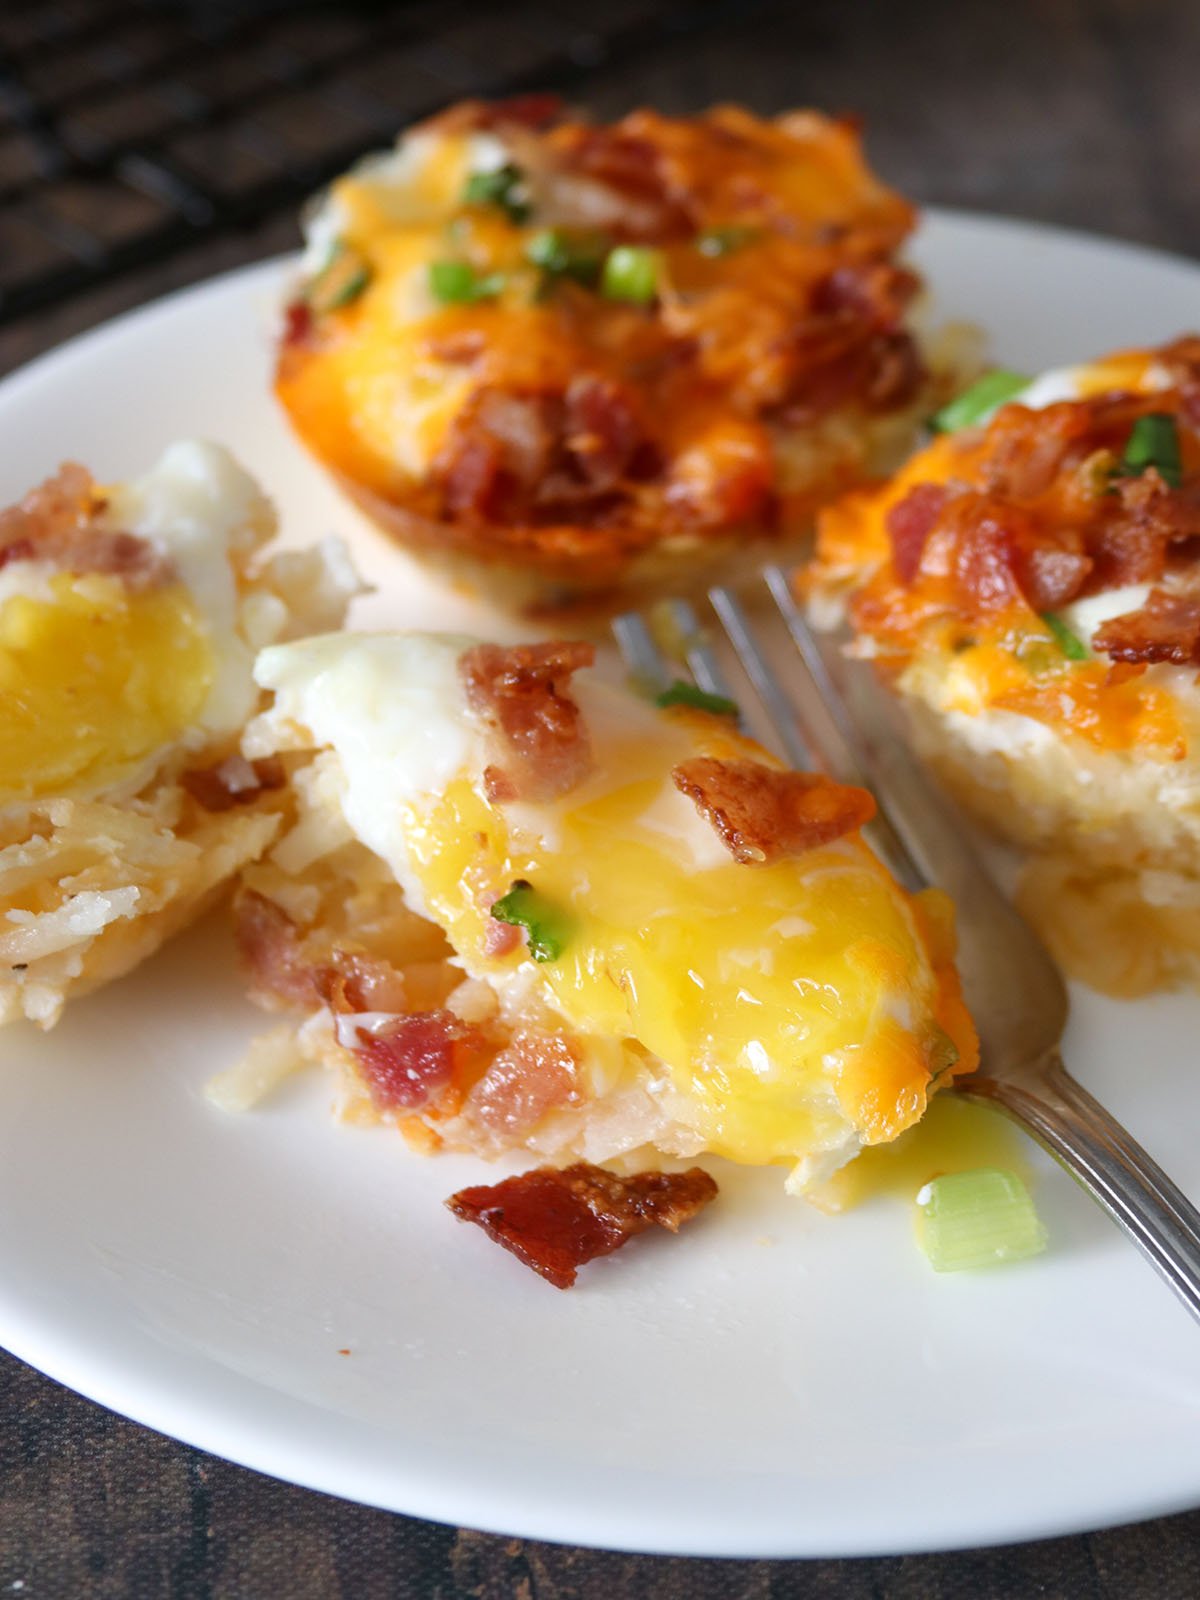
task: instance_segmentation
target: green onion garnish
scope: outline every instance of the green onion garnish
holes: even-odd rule
[[[366,288],[371,278],[371,269],[366,260],[354,249],[340,242],[334,247],[326,264],[308,286],[305,297],[313,312],[322,314],[345,307],[358,297]]]
[[[1047,1236],[1025,1185],[1014,1173],[994,1168],[982,1168],[969,1171],[944,1174],[924,1185],[917,1196],[919,1242],[935,1271],[944,1272],[975,1269],[1034,1256],[1045,1248]]]
[[[995,369],[985,374],[966,390],[932,416],[928,424],[933,431],[947,433],[984,422],[1003,404],[1021,392],[1031,381],[1028,376],[1006,369]]]
[[[536,962],[557,961],[569,941],[571,926],[566,914],[558,907],[547,901],[525,880],[517,880],[507,894],[491,904],[490,913],[495,920],[526,929],[529,953]]]
[[[443,260],[431,263],[429,267],[429,286],[434,297],[444,303],[469,303],[495,298],[502,290],[506,281],[503,274],[480,275],[470,263],[457,260]]]
[[[471,173],[467,178],[462,197],[464,203],[470,205],[494,205],[504,211],[512,222],[519,224],[529,219],[530,205],[523,195],[524,175],[520,169],[511,163],[507,163],[498,168]]]
[[[1041,613],[1041,619],[1053,635],[1064,655],[1071,661],[1085,661],[1089,659],[1089,652],[1085,644],[1063,620],[1055,612]]]
[[[1117,476],[1137,476],[1153,466],[1164,480],[1171,488],[1179,488],[1182,478],[1179,437],[1176,420],[1171,414],[1152,413],[1136,419],[1117,470]]]
[[[670,686],[654,697],[656,705],[663,708],[678,705],[682,705],[725,716],[739,716],[739,708],[736,702],[727,697],[706,691],[693,684],[677,678]]]
[[[701,255],[711,258],[720,258],[742,248],[757,238],[761,230],[756,228],[742,225],[730,225],[708,229],[697,236],[696,247]]]
[[[549,277],[567,277],[593,288],[598,281],[611,243],[608,237],[598,232],[555,228],[538,230],[527,242],[525,248],[526,259],[543,270]]]
[[[657,252],[649,247],[622,245],[614,248],[605,260],[601,286],[602,295],[610,299],[648,306],[658,294],[658,276],[659,262]]]

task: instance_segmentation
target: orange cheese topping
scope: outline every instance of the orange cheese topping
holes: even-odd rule
[[[1071,373],[1077,397],[1033,410],[1016,402],[1003,406],[984,424],[937,436],[885,485],[849,494],[819,516],[817,561],[801,581],[807,592],[848,592],[851,619],[890,675],[918,675],[946,711],[1015,711],[1107,750],[1143,749],[1161,759],[1182,759],[1187,749],[1185,718],[1173,693],[1140,665],[1115,664],[1099,651],[1064,650],[1057,614],[1065,605],[1129,585],[1170,581],[1192,561],[1188,485],[1200,474],[1200,429],[1190,407],[1190,380],[1168,370],[1180,343],[1164,352],[1124,351]],[[1136,421],[1152,412],[1173,417],[1180,448],[1183,489],[1175,492],[1153,472],[1143,479],[1122,470],[1121,459]]]
[[[891,259],[914,222],[912,207],[873,178],[852,128],[809,112],[763,121],[731,106],[677,121],[641,111],[608,128],[561,120],[545,130],[505,121],[504,108],[460,107],[409,136],[390,166],[361,168],[334,185],[328,209],[339,241],[364,267],[359,292],[317,312],[299,300],[279,352],[275,391],[313,454],[351,482],[425,517],[508,526],[622,526],[636,541],[671,530],[806,522],[822,495],[853,480],[855,463],[837,463],[832,481],[791,481],[777,456],[777,430],[809,425],[834,411],[867,418],[911,405],[924,374],[902,319],[917,282]],[[647,303],[627,303],[604,292],[603,259],[624,243],[652,253],[655,293]],[[531,259],[548,228],[596,254],[590,270],[554,272]],[[519,205],[466,200],[471,175],[494,170],[500,157],[517,173]],[[447,261],[467,270],[478,296],[446,305],[431,286],[430,266]]]

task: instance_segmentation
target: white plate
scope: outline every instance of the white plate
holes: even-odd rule
[[[465,1158],[417,1159],[395,1135],[334,1126],[319,1079],[299,1083],[255,1114],[230,1119],[201,1098],[205,1079],[236,1056],[260,1020],[241,999],[219,920],[176,943],[134,977],[77,1006],[50,1036],[10,1029],[0,1049],[0,1342],[58,1380],[150,1426],[267,1473],[362,1502],[506,1533],[637,1550],[724,1555],[850,1555],[945,1548],[1044,1535],[1160,1513],[1200,1502],[1200,1331],[1096,1209],[1046,1161],[1037,1196],[1053,1238],[1044,1258],[991,1274],[935,1277],[914,1247],[905,1207],[880,1201],[833,1220],[783,1196],[779,1173],[721,1173],[722,1200],[679,1241],[645,1241],[586,1270],[574,1292],[559,1295],[441,1207],[443,1197],[485,1170]],[[0,504],[73,455],[107,478],[138,471],[172,438],[199,433],[230,443],[277,498],[292,540],[343,530],[381,592],[361,607],[360,623],[472,624],[472,608],[439,593],[344,508],[289,437],[268,393],[269,320],[284,268],[269,263],[181,295],[81,339],[0,385]],[[1159,342],[1199,320],[1200,268],[1127,247],[1003,221],[941,215],[926,224],[916,250],[945,314],[985,319],[1004,363],[1036,370],[1122,344]],[[1200,998],[1121,1005],[1079,994],[1068,1043],[1071,1065],[1194,1195],[1200,1193],[1200,1087],[1193,1076]]]

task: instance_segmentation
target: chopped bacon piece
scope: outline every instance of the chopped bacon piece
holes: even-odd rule
[[[911,584],[919,571],[924,550],[930,534],[949,497],[949,491],[943,484],[923,483],[917,485],[891,507],[886,516],[885,525],[892,544],[893,562],[897,574],[903,583]]]
[[[677,1174],[650,1171],[621,1177],[584,1162],[563,1169],[539,1168],[493,1185],[470,1187],[451,1196],[446,1203],[459,1219],[478,1224],[494,1239],[554,1286],[564,1290],[574,1284],[579,1266],[624,1246],[629,1239],[655,1225],[675,1232],[717,1196],[717,1183],[699,1167]]]
[[[501,760],[488,768],[494,786],[503,782],[522,800],[550,800],[570,791],[589,773],[593,761],[590,738],[578,706],[565,690],[571,673],[594,662],[594,647],[586,642],[556,642],[508,647],[486,644],[473,647],[461,656],[459,666],[470,707],[483,715],[491,726]]]
[[[633,127],[637,119],[627,119],[626,123],[608,126],[573,126],[560,129],[554,143],[555,153],[570,174],[578,175],[612,192],[623,204],[619,212],[621,236],[629,238],[648,238],[657,242],[694,233],[697,226],[696,197],[670,175],[660,146]]]
[[[1124,663],[1152,663],[1167,662],[1179,665],[1200,665],[1200,593],[1194,591],[1170,592],[1156,587],[1140,609],[1109,619],[1094,636],[1093,645],[1116,661]]]
[[[323,1004],[324,998],[318,978],[318,969],[301,955],[299,930],[281,906],[254,890],[242,888],[234,899],[235,938],[242,961],[248,972],[252,994],[268,1003],[281,1004],[303,1010],[313,1010]]]
[[[27,493],[19,503],[0,511],[0,548],[6,547],[16,539],[26,539],[35,544],[68,538],[89,524],[93,511],[93,479],[87,469],[76,463],[63,463],[56,475]]]
[[[610,490],[626,477],[645,437],[628,395],[614,379],[584,374],[572,381],[565,396],[565,445],[570,462],[588,491]],[[552,497],[549,485],[547,497]]]
[[[510,1043],[496,1055],[482,1078],[472,1087],[463,1110],[494,1133],[523,1134],[550,1111],[571,1103],[577,1098],[577,1062],[569,1041],[561,1035],[537,1029],[522,1029],[515,1033]]]
[[[150,542],[128,533],[99,527],[95,519],[100,507],[90,473],[78,464],[65,463],[55,476],[28,493],[21,502],[0,512],[0,567],[17,560],[37,559],[65,572],[111,574],[132,590],[145,590],[160,586],[176,576],[172,562]]]
[[[630,481],[647,477],[657,465],[636,407],[628,390],[614,379],[594,373],[580,373],[561,389],[518,389],[490,385],[480,389],[456,417],[434,467],[449,514],[488,521],[508,521],[570,514],[569,521],[586,522],[606,512],[612,493]]]
[[[968,613],[975,614],[1003,609],[1020,596],[1014,569],[1015,555],[1025,524],[1022,514],[982,496],[961,496],[952,503],[947,519],[953,535],[953,575],[958,598]]]
[[[564,108],[562,97],[554,92],[532,92],[493,100],[472,99],[453,104],[425,121],[421,126],[424,130],[455,134],[486,129],[502,129],[507,125],[539,130],[552,123],[561,115]]]
[[[1092,421],[1085,407],[1069,400],[1032,411],[1017,404],[1003,406],[987,426],[986,452],[978,466],[978,481],[991,494],[1005,501],[1029,501],[1044,493],[1067,463],[1074,449],[1082,448],[1081,441],[1089,441]]]
[[[355,1040],[352,1049],[376,1105],[385,1110],[425,1108],[459,1077],[467,1060],[487,1044],[483,1030],[462,1020],[449,1010],[442,1009],[397,1017],[378,1029],[355,1028]]]
[[[284,313],[283,342],[288,345],[305,344],[313,333],[315,319],[311,308],[307,301],[298,299],[287,304]]]
[[[188,771],[181,774],[180,783],[203,808],[210,812],[222,812],[254,800],[263,792],[283,787],[287,779],[282,762],[275,756],[259,759],[252,762],[238,754],[210,767]]]
[[[1017,550],[1015,559],[1018,583],[1030,606],[1039,613],[1056,609],[1069,603],[1078,596],[1094,565],[1092,558],[1078,550],[1062,548],[1047,544],[1040,544]]]
[[[269,1005],[310,1012],[328,1004],[336,1012],[399,1011],[405,1006],[404,976],[384,960],[353,951],[333,949],[325,959],[313,959],[304,953],[300,931],[281,906],[254,890],[243,887],[234,901],[235,939],[249,977],[252,996]]]
[[[1130,516],[1167,542],[1173,542],[1200,536],[1200,485],[1193,481],[1176,489],[1169,486],[1156,468],[1150,467],[1137,476],[1118,480],[1115,491],[1122,507]]]
[[[823,774],[778,769],[753,761],[700,757],[677,765],[672,772],[673,783],[694,803],[739,864],[771,864],[832,842],[869,822],[877,810],[872,795],[860,788],[839,784]]]
[[[32,540],[23,536],[18,536],[0,548],[0,569],[13,562],[34,559],[36,555],[36,550]]]

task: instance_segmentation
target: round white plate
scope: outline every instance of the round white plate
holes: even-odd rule
[[[720,1171],[722,1199],[679,1240],[646,1240],[587,1269],[573,1292],[557,1293],[443,1208],[442,1198],[488,1170],[465,1158],[418,1159],[394,1134],[335,1126],[315,1076],[240,1119],[220,1114],[201,1097],[206,1078],[237,1057],[261,1018],[242,1001],[219,918],[177,942],[133,977],[74,1007],[51,1035],[10,1028],[0,1042],[0,1342],[53,1377],[149,1426],[281,1478],[382,1507],[505,1533],[636,1550],[723,1555],[848,1555],[935,1549],[1044,1535],[1161,1513],[1200,1502],[1200,1329],[1069,1179],[1039,1157],[1038,1203],[1053,1238],[1043,1258],[988,1274],[936,1277],[914,1246],[905,1206],[880,1200],[834,1219],[785,1198],[779,1173]],[[175,297],[78,340],[0,385],[0,504],[73,456],[107,479],[139,471],[174,437],[202,434],[232,445],[278,501],[290,541],[341,530],[379,589],[355,618],[368,625],[499,626],[439,591],[357,520],[291,440],[268,392],[270,314],[286,268],[268,263]],[[986,321],[1003,363],[1033,370],[1124,344],[1160,342],[1199,320],[1200,268],[1124,246],[998,220],[938,215],[924,225],[916,252],[943,314]],[[1068,1044],[1071,1066],[1194,1195],[1200,1195],[1200,1085],[1194,1076],[1200,997],[1121,1005],[1078,994]]]

